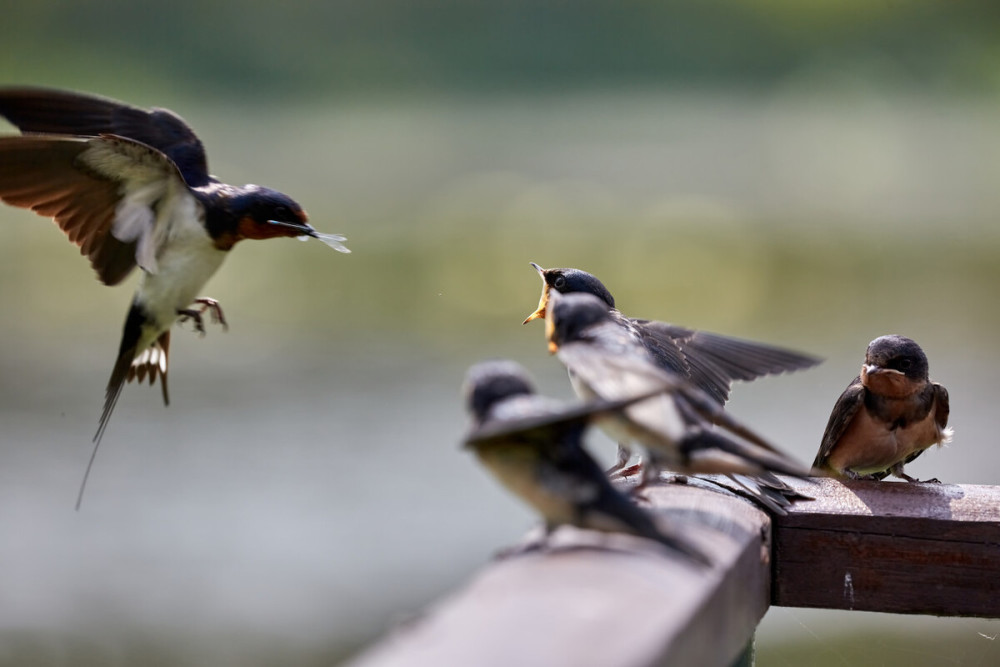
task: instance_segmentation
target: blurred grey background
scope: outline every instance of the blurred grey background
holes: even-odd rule
[[[1000,6],[990,1],[728,0],[457,3],[178,0],[161,4],[37,0],[7,5],[0,13],[1,82],[65,87],[176,110],[195,128],[207,146],[211,170],[226,182],[267,184],[302,201],[320,231],[345,233],[355,254],[341,256],[317,243],[247,242],[239,246],[206,291],[224,305],[231,330],[173,334],[170,408],[163,408],[158,390],[129,385],[110,424],[79,514],[73,508],[133,284],[109,290],[52,223],[22,210],[0,207],[0,609],[0,665],[334,665],[455,586],[532,525],[534,518],[457,448],[466,422],[458,392],[466,366],[485,357],[511,356],[531,368],[545,393],[571,397],[562,367],[544,351],[542,324],[519,325],[537,303],[540,282],[527,263],[585,268],[604,280],[627,313],[800,348],[828,359],[820,369],[737,387],[731,410],[805,462],[811,461],[834,399],[858,371],[868,340],[885,333],[909,334],[925,347],[933,375],[951,390],[955,442],[907,467],[913,475],[981,485],[1000,482],[992,416],[996,382],[1000,230]],[[758,633],[759,665],[986,665],[1000,663],[1000,622],[771,609]],[[612,444],[595,436],[593,445],[608,456]]]

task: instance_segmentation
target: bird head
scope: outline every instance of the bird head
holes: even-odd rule
[[[897,335],[887,335],[875,339],[868,346],[864,365],[861,370],[861,378],[864,385],[872,391],[884,396],[899,397],[909,395],[920,389],[928,381],[929,369],[927,357],[918,344],[909,338]]]
[[[531,266],[538,272],[543,282],[542,292],[537,309],[524,320],[524,324],[536,319],[545,317],[550,295],[553,290],[561,294],[582,293],[590,294],[597,297],[606,303],[608,308],[615,308],[614,298],[601,281],[591,274],[581,270],[572,268],[558,268],[544,269],[532,261]]]

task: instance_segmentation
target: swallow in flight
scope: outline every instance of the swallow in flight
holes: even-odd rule
[[[604,301],[590,293],[553,294],[549,298],[546,317],[546,335],[550,349],[566,367],[575,392],[586,400],[615,400],[648,392],[656,387],[670,387],[669,391],[625,408],[611,419],[602,419],[599,425],[619,443],[639,442],[648,453],[642,483],[649,483],[663,468],[685,474],[725,474],[740,483],[740,476],[748,476],[753,485],[768,486],[772,477],[776,488],[769,491],[742,484],[762,504],[780,514],[788,503],[777,499],[788,485],[773,475],[777,473],[806,477],[808,470],[778,450],[766,440],[728,414],[714,398],[680,375],[664,370],[644,345],[618,323]]]
[[[824,433],[813,467],[842,477],[881,480],[890,474],[911,482],[920,481],[904,473],[903,467],[933,445],[943,445],[950,441],[953,431],[947,425],[950,410],[948,392],[943,386],[930,380],[928,360],[920,346],[911,339],[897,335],[886,335],[870,341],[860,373],[837,400]]]
[[[0,199],[11,205],[26,208],[53,220],[89,260],[102,283],[118,285],[138,265],[143,274],[127,314],[118,354],[107,385],[104,405],[84,483],[108,421],[126,381],[148,379],[152,385],[159,377],[165,404],[169,402],[167,384],[170,329],[181,318],[193,318],[199,332],[204,333],[202,315],[208,308],[216,320],[225,323],[217,301],[197,296],[237,241],[283,237],[314,237],[344,253],[343,236],[320,234],[309,223],[301,206],[285,194],[257,185],[234,186],[222,183],[209,173],[203,144],[180,117],[167,109],[142,109],[109,99],[71,92],[36,88],[0,88],[0,114],[24,134],[0,137]]]
[[[588,454],[581,441],[590,422],[616,412],[659,391],[662,387],[620,400],[571,404],[539,395],[522,367],[512,361],[494,361],[476,364],[468,371],[465,384],[465,397],[473,422],[463,445],[475,452],[480,462],[509,490],[533,507],[542,516],[547,536],[562,524],[607,533],[623,533],[652,540],[701,564],[710,564],[706,556],[682,539],[665,531],[650,515],[612,485],[597,462]]]

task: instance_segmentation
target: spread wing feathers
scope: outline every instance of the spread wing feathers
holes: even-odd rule
[[[617,400],[596,400],[585,403],[570,404],[552,400],[540,400],[544,397],[533,396],[520,407],[516,399],[506,401],[507,405],[516,406],[514,410],[509,410],[500,419],[492,419],[482,424],[475,425],[465,439],[466,446],[494,441],[499,441],[519,435],[530,434],[548,440],[554,439],[569,428],[615,412],[664,391],[661,386],[635,395]]]
[[[0,113],[23,132],[67,135],[94,136],[109,134],[125,137],[149,146],[163,153],[177,165],[186,183],[193,188],[213,181],[208,172],[206,155],[202,143],[187,124],[179,116],[165,109],[146,110],[105,98],[40,88],[0,88]]]
[[[821,445],[813,464],[813,468],[822,468],[836,443],[840,440],[864,403],[864,387],[859,376],[855,378],[845,391],[841,395],[835,404],[822,438]]]
[[[161,381],[161,386],[165,405],[169,405],[169,397],[167,381],[170,335],[169,330],[162,334],[155,342],[135,357],[127,371],[125,382],[136,380],[141,383],[148,377],[149,384],[154,385],[158,376]]]
[[[86,141],[35,137],[2,137],[0,141],[0,199],[9,204],[30,209],[43,216],[53,218],[72,242],[80,247],[81,253],[89,258],[101,281],[111,286],[122,281],[135,265],[135,244],[118,240],[110,233],[119,197],[119,185],[114,181],[99,177],[91,171],[78,168],[77,158],[89,147]]]
[[[658,361],[668,369],[682,373],[721,404],[728,400],[732,382],[752,380],[762,376],[803,369],[821,363],[818,358],[778,347],[702,331],[698,331],[662,322],[646,320],[632,320],[642,338],[656,349]]]
[[[0,138],[0,199],[10,204],[31,209],[44,216],[51,217],[90,260],[100,279],[107,285],[117,284],[138,264],[148,271],[156,272],[156,258],[165,230],[157,229],[157,207],[170,195],[191,197],[175,165],[162,153],[146,145],[119,136],[106,135],[90,139],[69,137],[17,136]]]

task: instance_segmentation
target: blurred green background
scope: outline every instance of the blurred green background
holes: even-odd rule
[[[355,254],[340,256],[317,243],[242,243],[206,291],[224,304],[231,330],[173,334],[170,409],[162,408],[158,391],[129,386],[108,429],[81,513],[72,512],[131,288],[106,289],[52,223],[11,207],[0,208],[5,238],[0,251],[0,665],[330,665],[454,587],[533,524],[533,518],[456,448],[466,422],[458,391],[465,367],[484,357],[510,356],[532,368],[544,393],[571,396],[561,365],[546,354],[540,324],[519,325],[536,304],[540,283],[528,263],[586,268],[606,281],[625,312],[799,348],[827,357],[818,370],[737,387],[731,409],[805,462],[811,461],[834,399],[859,369],[867,341],[886,332],[910,335],[929,353],[932,375],[951,390],[956,441],[907,467],[915,475],[965,483],[996,484],[1000,459],[990,418],[997,381],[1000,266],[1000,5],[990,1],[714,0],[676,2],[218,2],[127,3],[32,0],[0,11],[0,82],[73,88],[179,112],[202,136],[213,172],[226,182],[267,184],[300,200],[320,231],[345,233]],[[999,622],[772,608],[758,632],[759,665],[983,665],[1000,663]]]

